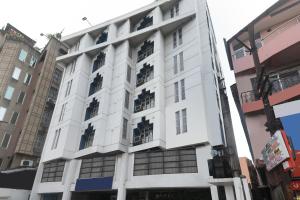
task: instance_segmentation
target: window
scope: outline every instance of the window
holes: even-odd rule
[[[12,86],[8,86],[5,93],[4,98],[8,100],[11,100],[14,92],[14,88]]]
[[[129,104],[130,94],[126,89],[125,94],[125,108],[128,109],[129,109]]]
[[[127,66],[127,75],[126,79],[129,84],[131,81],[131,68],[128,64]]]
[[[59,129],[55,131],[55,134],[51,148],[52,150],[57,148],[58,143],[61,131],[61,129]]]
[[[97,57],[93,64],[93,67],[92,72],[94,72],[99,69],[104,65],[105,65],[106,54],[102,52],[100,52],[100,53]]]
[[[18,112],[14,112],[11,118],[10,123],[10,124],[14,124],[15,125],[18,118],[19,113]]]
[[[101,90],[103,81],[103,77],[98,73],[97,74],[93,81],[90,85],[89,96],[93,95],[94,94],[100,90]]]
[[[182,112],[182,132],[185,133],[187,132],[187,114],[186,109],[183,109]]]
[[[152,150],[142,151],[134,154],[134,176],[142,176],[149,175],[166,174],[189,173],[198,173],[197,165],[196,152],[195,148],[184,148],[186,149],[164,150]]]
[[[12,78],[16,80],[20,80],[19,79],[21,73],[21,69],[17,67],[16,66],[13,72],[12,77]]]
[[[176,48],[177,46],[177,32],[174,32],[173,35],[173,48]]]
[[[21,62],[25,62],[26,61],[27,53],[26,51],[22,49],[20,52],[19,57],[19,59]]]
[[[151,80],[154,78],[154,66],[149,64],[144,63],[143,67],[137,75],[136,80],[136,87],[138,87]]]
[[[180,81],[181,85],[181,99],[184,100],[185,100],[186,96],[185,95],[185,80],[183,79]]]
[[[0,107],[0,121],[3,121],[5,116],[6,112],[7,109],[1,106]]]
[[[25,96],[25,92],[21,91],[20,92],[20,93],[18,97],[17,104],[23,104]]]
[[[177,74],[178,72],[178,67],[177,56],[176,54],[173,58],[174,74]]]
[[[182,51],[179,55],[180,65],[180,71],[184,71],[184,62],[183,53]]]
[[[60,115],[59,120],[59,122],[63,120],[66,108],[67,104],[68,103],[64,103],[62,106]]]
[[[177,48],[175,47],[182,45],[183,41],[182,36],[182,28],[180,28],[174,32],[173,33],[173,48]]]
[[[29,85],[31,80],[31,76],[32,77],[30,74],[26,73],[24,80],[24,84],[27,85]]]
[[[65,97],[69,96],[70,94],[71,89],[73,80],[69,80],[71,81],[68,81],[66,90],[65,95]]]
[[[5,133],[5,134],[2,140],[1,144],[1,148],[2,148],[6,149],[9,145],[10,140],[11,136],[10,134]]]
[[[179,15],[179,1],[176,1],[174,5],[172,6],[170,10],[170,14],[171,18],[172,18]]]
[[[177,135],[182,133],[186,133],[187,131],[187,113],[186,109],[182,109],[181,111],[181,115],[182,119],[180,119],[180,111],[178,111],[175,113],[176,127],[176,133]],[[181,128],[181,123],[182,125],[182,131]]]
[[[133,146],[135,146],[150,142],[153,140],[153,123],[152,123],[144,117],[143,117],[141,122],[137,124],[137,129],[136,127],[133,131]]]
[[[32,67],[34,67],[35,63],[36,65],[37,58],[33,56],[32,55],[29,65]]]
[[[154,52],[154,41],[145,41],[143,45],[142,45],[140,50],[138,52],[138,57],[137,62],[139,62],[143,60],[147,57],[153,54]]]
[[[125,118],[123,118],[123,122],[122,133],[122,138],[125,139],[127,138],[127,132],[128,120]]]
[[[63,174],[65,165],[65,161],[63,160],[55,160],[57,161],[52,161],[44,164],[44,167],[41,182],[60,182],[62,179]]]
[[[116,158],[113,154],[112,156],[101,156],[89,158],[82,159],[82,160],[79,177],[81,179],[97,178],[106,177],[110,177],[114,176],[115,166]]]
[[[138,98],[134,101],[134,111],[135,113],[152,108],[155,106],[155,93],[150,93],[150,91],[146,91],[146,89],[145,88],[139,96],[138,94]]]
[[[72,62],[70,70],[70,74],[74,73],[76,68],[76,64],[77,60],[76,59]]]
[[[176,133],[177,135],[181,133],[180,120],[180,113],[178,110],[175,114],[176,120]]]
[[[179,89],[178,82],[175,82],[174,85],[175,100],[175,104],[177,102],[179,102]]]
[[[137,30],[140,30],[153,25],[153,16],[149,17],[151,16],[145,16],[138,27],[137,26]]]
[[[95,132],[95,130],[91,124],[92,123],[90,123],[84,133],[81,137],[81,140],[79,150],[85,149],[92,146],[94,138]]]
[[[178,34],[179,44],[180,46],[183,42],[182,31],[182,28],[180,28],[178,30]]]
[[[96,43],[96,44],[100,44],[107,41],[108,35],[108,33],[106,32],[102,32],[99,37]]]
[[[85,121],[90,119],[98,115],[99,103],[94,97],[93,100],[90,104],[86,111],[85,120]]]

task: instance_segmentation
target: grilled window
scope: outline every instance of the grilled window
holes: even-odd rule
[[[99,103],[94,97],[93,100],[90,104],[86,111],[85,120],[88,120],[96,116],[97,114],[98,116]]]
[[[126,79],[129,84],[131,81],[131,68],[128,64],[127,69],[127,74]]]
[[[96,178],[106,177],[110,177],[114,176],[116,157],[117,156],[99,156],[101,157],[97,157],[82,159],[82,160],[79,178],[81,179]]]
[[[153,140],[153,123],[150,123],[148,119],[147,121],[144,116],[142,119],[142,120],[133,131],[133,146],[141,145],[142,144],[147,143]]]
[[[94,138],[95,132],[95,130],[91,124],[92,123],[90,123],[84,133],[81,137],[81,140],[79,150],[85,149],[92,146]]]
[[[25,92],[24,91],[20,91],[17,102],[17,104],[23,104],[23,103],[25,96]]]
[[[105,64],[106,54],[102,52],[100,52],[100,53],[97,57],[93,64],[93,68],[92,72],[94,72],[100,68]]]
[[[135,113],[140,112],[144,110],[150,109],[151,108],[155,106],[155,93],[150,93],[150,91],[146,91],[146,89],[145,88],[139,96],[138,94],[138,98],[134,101],[134,111]]]
[[[177,135],[182,133],[186,133],[187,131],[187,111],[186,109],[182,109],[180,114],[180,111],[175,112],[176,129],[176,133]],[[181,115],[181,120],[180,118]]]
[[[154,78],[154,66],[149,64],[144,63],[143,67],[137,75],[136,87],[138,87],[151,80]]]
[[[7,133],[5,133],[2,140],[0,148],[2,148],[6,149],[8,146],[10,141],[11,135]]]
[[[59,129],[55,131],[55,133],[53,141],[51,148],[52,150],[57,148],[58,142],[60,137],[61,129]]]
[[[65,163],[65,161],[63,160],[58,160],[50,162],[44,164],[44,167],[41,182],[60,182],[62,179]]]
[[[89,96],[92,95],[100,90],[101,90],[103,81],[103,77],[97,73],[97,74],[90,86],[89,95]]]
[[[128,109],[129,109],[129,102],[130,98],[130,94],[126,89],[125,94],[125,101],[124,105],[125,103],[125,108]]]
[[[17,121],[19,114],[18,112],[14,112],[11,118],[10,123],[10,124],[14,124],[15,125]]]
[[[100,44],[107,41],[108,35],[108,33],[106,32],[102,32],[99,37],[96,43],[96,44]]]
[[[125,139],[127,138],[128,120],[125,118],[123,118],[123,122],[122,133],[122,138]]]
[[[179,1],[176,1],[174,5],[171,7],[170,12],[171,18],[172,18],[179,15]]]
[[[138,59],[137,61],[139,62],[143,60],[147,57],[153,54],[154,52],[154,41],[150,42],[152,41],[145,41],[143,45],[142,45],[140,50],[138,52]]]
[[[138,27],[137,26],[137,30],[140,30],[153,25],[153,16],[149,17],[151,16],[145,16]]]
[[[186,149],[180,149],[164,151],[160,150],[154,150],[135,153],[134,160],[134,176],[152,175],[161,174],[166,174],[189,173],[196,173],[198,172],[197,168],[196,151],[194,148],[188,148]]]

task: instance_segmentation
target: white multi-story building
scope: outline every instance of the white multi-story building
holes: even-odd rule
[[[206,0],[159,0],[147,6],[122,16],[65,37],[61,40],[71,48],[68,54],[57,58],[58,62],[65,66],[65,70],[63,79],[31,196],[31,200],[42,199],[83,200],[87,199],[128,200],[193,199],[198,200],[219,199],[218,194],[226,194],[228,200],[235,198],[241,200],[249,196],[242,191],[246,181],[236,178],[215,179],[210,175],[208,160],[211,160],[214,147],[226,147],[228,143],[222,110],[219,82],[223,80],[215,46],[215,40]]]

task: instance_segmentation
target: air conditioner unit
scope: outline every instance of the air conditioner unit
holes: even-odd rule
[[[21,166],[26,167],[32,167],[33,165],[33,161],[31,160],[21,160]]]

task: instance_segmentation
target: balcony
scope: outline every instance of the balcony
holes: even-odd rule
[[[280,74],[278,74],[270,76],[270,80],[272,81],[273,86],[272,91],[272,95],[269,96],[269,100],[271,105],[275,105],[300,95],[300,70],[295,70],[286,73]],[[260,110],[263,109],[263,104],[262,100],[257,98],[255,95],[254,91],[249,91],[241,93],[242,106],[244,113],[247,113]]]
[[[284,23],[277,26],[271,31],[266,34],[261,33],[262,37],[256,40],[260,62],[263,63],[272,58],[281,56],[279,60],[286,59],[293,59],[291,58],[287,58],[286,54],[296,56],[297,54],[297,50],[290,48],[294,45],[300,42],[300,15],[289,20]],[[235,50],[232,55],[234,69],[235,73],[239,73],[254,68],[254,64],[252,56],[243,46],[242,48]],[[286,49],[291,49],[291,51],[284,53]],[[247,41],[243,41],[247,44],[250,43]],[[283,53],[283,55],[279,55],[279,53]]]

